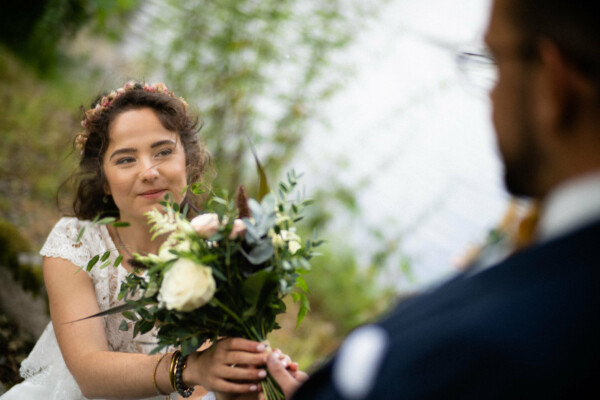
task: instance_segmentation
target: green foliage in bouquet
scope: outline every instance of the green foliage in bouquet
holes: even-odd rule
[[[180,210],[178,205],[168,201],[163,202],[164,212],[150,212],[149,218],[154,236],[169,235],[157,255],[135,255],[136,263],[145,268],[144,272],[130,273],[122,284],[120,294],[126,305],[110,311],[120,311],[125,318],[120,327],[126,331],[129,326],[128,320],[133,322],[134,336],[158,327],[156,353],[167,346],[179,346],[184,354],[191,354],[207,340],[215,341],[221,337],[242,337],[261,342],[266,340],[268,333],[277,328],[276,316],[286,310],[283,298],[290,293],[301,304],[298,315],[298,324],[309,309],[307,297],[308,288],[301,275],[310,269],[310,260],[319,241],[310,239],[303,242],[295,231],[295,224],[302,219],[303,210],[312,202],[297,194],[296,200],[290,200],[290,195],[294,194],[298,178],[293,171],[288,174],[287,182],[281,183],[277,195],[270,193],[259,202],[253,199],[246,200],[244,194],[238,196],[237,202],[224,196],[213,196],[205,211],[218,218],[218,229],[207,238],[199,235],[191,222],[185,218],[187,210]],[[245,227],[245,235],[232,235],[237,217],[242,217]]]

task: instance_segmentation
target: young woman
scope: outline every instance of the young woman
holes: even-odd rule
[[[73,217],[63,218],[56,224],[42,249],[44,278],[49,298],[51,321],[20,370],[26,380],[2,396],[2,400],[21,399],[142,398],[161,398],[174,392],[185,393],[198,386],[193,396],[198,398],[208,391],[239,394],[256,392],[266,372],[258,367],[265,364],[267,355],[262,344],[238,338],[219,341],[215,350],[192,354],[178,366],[184,380],[179,384],[171,384],[178,355],[172,352],[150,356],[152,332],[134,339],[131,331],[118,330],[123,317],[117,315],[72,322],[118,305],[119,284],[133,269],[129,262],[133,253],[157,253],[161,240],[151,240],[145,213],[157,206],[167,193],[180,202],[184,200],[183,191],[187,184],[199,181],[208,164],[208,154],[198,141],[199,120],[190,114],[184,101],[176,97],[161,83],[151,85],[132,82],[98,100],[85,113],[82,123],[84,130],[76,137],[76,144],[81,151],[80,170],[76,177],[77,186]],[[118,267],[94,268],[88,273],[83,269],[94,255],[102,254],[110,249],[113,262],[120,254],[124,259]],[[131,224],[125,228],[101,225],[90,225],[88,221],[98,215],[114,216]],[[77,242],[78,231],[85,226],[84,236]]]

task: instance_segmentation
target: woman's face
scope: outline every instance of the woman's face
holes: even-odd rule
[[[185,151],[177,133],[166,129],[151,108],[142,108],[121,113],[112,121],[109,131],[109,144],[103,160],[103,167],[106,180],[105,193],[112,196],[120,212],[121,220],[130,222],[137,221],[146,221],[144,214],[156,207],[168,192],[179,203],[182,199],[181,192],[187,184]]]

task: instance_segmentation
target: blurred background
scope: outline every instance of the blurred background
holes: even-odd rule
[[[272,335],[272,342],[310,369],[337,347],[341,337],[357,325],[377,318],[402,297],[453,274],[455,263],[471,246],[481,243],[501,218],[508,200],[503,190],[486,94],[463,75],[456,56],[461,51],[480,48],[490,0],[464,0],[459,5],[443,0],[105,0],[24,0],[0,6],[0,345],[0,384],[8,387],[18,381],[18,366],[49,319],[37,253],[61,212],[57,204],[57,189],[75,169],[77,155],[71,143],[78,131],[82,105],[88,107],[97,95],[122,86],[129,79],[164,82],[199,112],[205,124],[200,134],[214,157],[217,174],[213,186],[232,190],[243,182],[253,196],[257,176],[247,138],[251,138],[273,187],[291,169],[303,174],[302,190],[317,201],[305,223],[306,234],[316,231],[326,241],[307,278],[312,310],[301,327],[295,330],[294,304],[280,322],[284,328]],[[60,204],[69,196],[69,186],[63,188]]]

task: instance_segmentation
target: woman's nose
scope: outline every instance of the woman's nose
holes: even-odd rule
[[[153,181],[157,179],[159,175],[157,168],[157,166],[155,165],[150,164],[143,170],[141,174],[141,178],[143,181],[147,181],[149,182]]]

